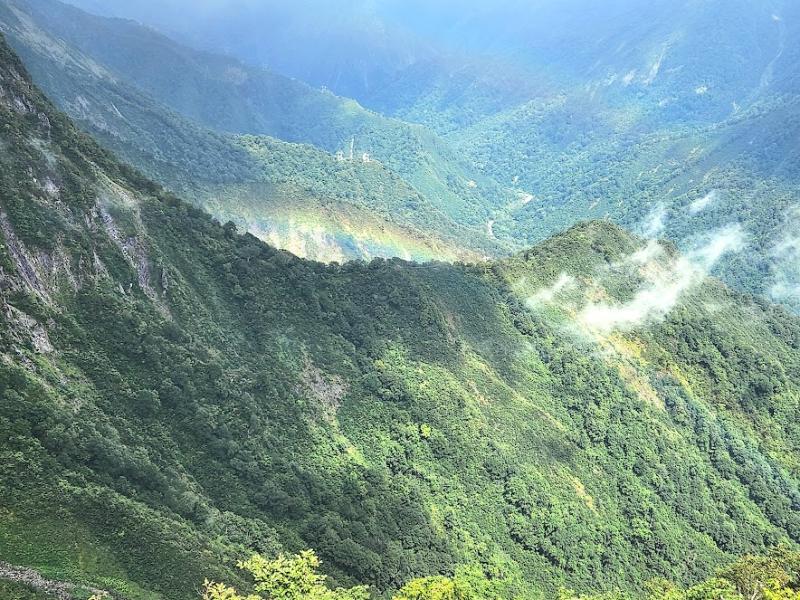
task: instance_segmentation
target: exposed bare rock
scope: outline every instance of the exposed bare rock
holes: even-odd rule
[[[138,284],[147,297],[151,299],[159,310],[165,317],[170,318],[170,312],[159,296],[152,283],[153,279],[151,269],[149,254],[146,246],[139,236],[124,236],[115,222],[113,217],[106,208],[99,206],[99,214],[107,233],[121,251],[129,263],[137,272]]]
[[[147,250],[144,245],[136,236],[128,237],[123,235],[110,213],[104,208],[99,208],[100,216],[108,234],[134,269],[135,269],[139,280],[139,285],[146,294],[154,300],[156,296],[155,291],[150,284],[150,268]]]
[[[30,88],[30,84],[25,80],[15,68],[10,67],[2,74],[0,74],[0,103],[4,104],[11,110],[19,113],[26,114],[37,112],[36,108],[32,100],[28,94],[20,94],[17,90],[21,89],[26,90]]]
[[[327,375],[312,363],[310,359],[306,357],[304,366],[297,391],[315,401],[323,418],[329,422],[334,422],[342,400],[348,390],[347,386],[339,376]]]
[[[136,236],[125,240],[122,245],[123,251],[126,256],[137,271],[138,283],[147,296],[153,300],[157,300],[157,294],[151,283],[151,273],[148,254],[144,245]]]
[[[74,115],[75,119],[88,122],[94,127],[101,131],[114,133],[114,130],[110,127],[108,123],[98,111],[94,110],[92,105],[83,95],[79,95],[71,102],[67,103],[67,110]]]
[[[15,234],[6,214],[0,210],[0,229],[5,239],[6,246],[12,259],[14,262],[18,273],[27,287],[42,298],[46,303],[51,303],[51,299],[46,286],[41,275],[36,268],[36,261]]]
[[[98,210],[98,214],[103,223],[107,233],[118,246],[122,247],[122,239],[123,237],[118,228],[113,218],[107,209],[100,207]]]
[[[162,266],[161,271],[161,282],[160,280],[162,290],[167,291],[170,285],[170,279],[166,268]]]
[[[55,251],[52,255],[44,254],[40,254],[40,260],[44,260],[49,269],[47,273],[51,289],[56,289],[59,283],[62,279],[68,284],[73,291],[77,291],[80,286],[77,278],[73,271],[71,259],[65,247],[59,243],[56,247]]]
[[[108,277],[108,271],[105,265],[102,261],[97,254],[98,253],[93,249],[93,261],[92,259],[94,275],[100,277]]]
[[[56,182],[52,179],[50,177],[46,177],[41,183],[42,188],[45,193],[50,197],[56,199],[60,196],[60,188]]]
[[[66,582],[47,579],[34,569],[16,566],[0,561],[0,579],[6,580],[26,585],[45,593],[57,600],[76,600],[75,593],[86,588],[80,588],[74,584]],[[90,593],[109,600],[115,600],[108,592],[99,589],[89,588]]]
[[[10,305],[6,304],[3,308],[7,322],[9,323],[13,332],[20,342],[29,341],[35,351],[41,354],[53,353],[54,349],[49,339],[47,331],[45,327],[35,319],[23,312]]]

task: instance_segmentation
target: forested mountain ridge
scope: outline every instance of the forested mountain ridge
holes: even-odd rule
[[[795,32],[798,8],[785,0],[747,0],[696,2],[689,0],[657,0],[645,4],[614,0],[601,5],[585,0],[570,0],[556,4],[538,1],[504,0],[490,2],[357,1],[334,7],[318,0],[305,0],[289,6],[277,1],[233,5],[210,1],[187,15],[180,0],[136,3],[71,0],[75,4],[99,14],[125,16],[178,35],[207,50],[225,52],[251,64],[274,64],[277,71],[318,85],[325,84],[338,93],[390,115],[397,110],[416,114],[415,121],[428,122],[458,102],[484,101],[487,106],[504,98],[519,105],[536,96],[589,93],[599,108],[633,108],[632,120],[719,122],[738,107],[744,108],[764,94],[794,92],[797,80]],[[498,94],[483,94],[492,79],[498,84],[506,73],[516,73],[516,82],[526,90],[519,99],[510,87]],[[495,67],[494,76],[470,89],[461,88],[463,81],[487,62]],[[352,38],[335,46],[310,43],[319,32],[316,20],[328,18],[326,37]],[[358,81],[337,75],[343,71],[355,72],[369,64],[383,75]],[[291,40],[279,40],[286,25],[298,25]],[[531,81],[538,80],[538,93],[532,93]],[[428,102],[439,93],[440,104]],[[500,112],[498,105],[484,117]],[[442,76],[426,79],[434,71]],[[371,44],[377,51],[365,51]]]
[[[730,291],[705,275],[725,252],[739,251],[736,230],[725,231],[683,258],[672,247],[644,242],[605,222],[584,223],[514,258],[489,264],[414,264],[397,260],[329,265],[304,261],[217,223],[123,165],[81,133],[33,87],[20,61],[4,43],[0,48],[0,230],[2,234],[2,319],[0,323],[0,549],[2,560],[131,598],[196,598],[205,576],[248,587],[230,565],[254,550],[266,555],[315,547],[336,582],[369,584],[377,595],[397,589],[412,577],[471,569],[504,584],[508,597],[555,593],[558,588],[641,591],[645,581],[658,575],[686,584],[701,580],[734,556],[800,540],[796,399],[800,391],[800,322],[792,315]]]

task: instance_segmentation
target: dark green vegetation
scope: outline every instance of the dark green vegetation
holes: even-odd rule
[[[7,582],[0,582],[0,597],[4,598],[4,600],[46,600],[51,597],[44,593],[38,592],[34,589],[26,585]]]
[[[800,322],[783,310],[752,301],[710,280],[699,280],[667,318],[627,332],[591,330],[564,307],[525,303],[565,271],[578,279],[591,296],[626,302],[652,270],[671,268],[672,250],[663,251],[646,270],[619,273],[608,266],[627,262],[642,242],[607,222],[584,223],[514,258],[483,265],[406,263],[398,259],[328,265],[301,260],[213,220],[122,164],[77,130],[32,86],[21,63],[4,44],[0,48],[0,202],[2,319],[0,323],[0,558],[36,568],[49,578],[71,580],[134,598],[195,599],[205,577],[246,589],[247,583],[227,566],[255,551],[268,555],[314,547],[335,584],[369,584],[376,594],[389,594],[415,577],[470,572],[505,582],[523,598],[567,587],[580,591],[621,589],[637,595],[653,576],[692,585],[737,556],[800,541],[799,453]]]

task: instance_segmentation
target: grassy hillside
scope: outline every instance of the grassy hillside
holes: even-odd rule
[[[722,250],[715,245],[681,259],[672,248],[644,243],[607,222],[583,224],[510,260],[478,266],[384,260],[333,266],[304,261],[219,224],[124,166],[76,129],[33,88],[21,63],[4,44],[0,51],[0,213],[2,285],[0,336],[0,560],[131,598],[195,599],[205,576],[247,587],[230,565],[254,550],[266,555],[315,547],[335,582],[369,584],[377,595],[396,589],[412,577],[474,569],[526,597],[559,589],[640,591],[649,578],[661,575],[684,585],[700,580],[734,556],[800,540],[796,400],[800,391],[800,321],[781,310],[755,303],[704,277]],[[663,296],[674,298],[673,306],[650,302]]]

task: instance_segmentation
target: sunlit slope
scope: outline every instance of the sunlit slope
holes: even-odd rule
[[[743,226],[749,247],[748,252],[723,260],[715,272],[736,288],[766,295],[796,307],[798,283],[792,273],[797,258],[791,242],[796,220],[798,168],[797,163],[798,99],[785,96],[759,104],[719,124],[700,127],[685,127],[617,137],[603,133],[581,137],[581,123],[573,131],[560,125],[569,108],[563,103],[527,107],[510,116],[499,118],[471,135],[463,147],[479,158],[501,140],[507,152],[488,166],[500,180],[515,181],[527,203],[511,205],[506,216],[497,216],[495,231],[513,230],[526,237],[530,243],[557,232],[580,218],[609,218],[644,233],[655,218],[661,225],[649,233],[674,239],[683,249],[691,246],[694,237],[735,220]],[[564,147],[563,135],[570,137]]]

